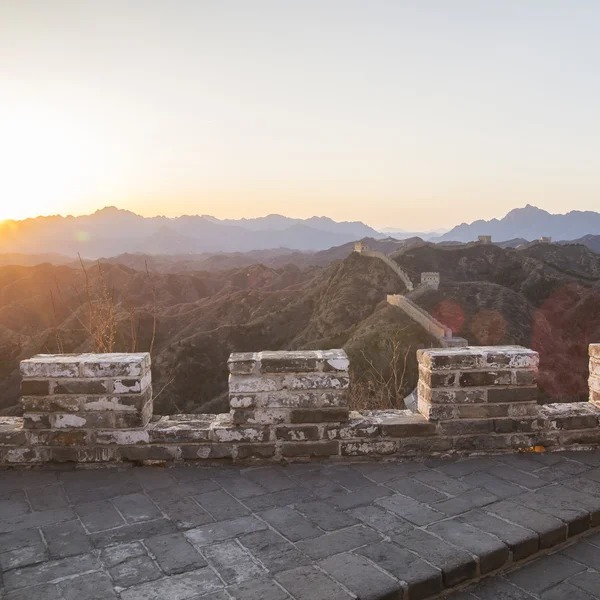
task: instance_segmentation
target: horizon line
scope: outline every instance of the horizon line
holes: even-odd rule
[[[252,221],[274,217],[278,217],[298,221],[307,221],[311,219],[328,219],[336,223],[355,223],[364,225],[380,233],[405,232],[411,233],[415,231],[425,233],[446,232],[459,225],[470,224],[480,220],[487,221],[500,220],[515,210],[522,210],[528,208],[534,208],[550,215],[563,216],[573,213],[597,213],[597,211],[573,209],[562,213],[555,213],[528,203],[527,204],[510,209],[501,217],[495,217],[491,219],[483,219],[475,218],[469,222],[464,221],[450,226],[427,229],[416,228],[408,229],[387,225],[383,227],[372,226],[362,220],[345,220],[339,221],[326,215],[313,215],[309,217],[294,217],[278,213],[269,213],[265,215],[254,217],[220,218],[209,214],[185,213],[173,216],[168,216],[164,214],[144,215],[126,208],[120,208],[114,204],[105,206],[97,209],[93,212],[77,214],[65,214],[57,213],[32,216],[21,219],[14,219],[10,218],[0,219],[0,225],[9,222],[20,223],[31,220],[59,217],[63,219],[89,217],[101,212],[112,209],[118,212],[129,213],[143,219],[167,219],[171,220],[188,217],[211,219],[221,222],[232,221]]]

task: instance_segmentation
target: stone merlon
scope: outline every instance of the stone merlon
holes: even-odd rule
[[[251,353],[232,353],[228,361],[228,366],[230,374],[237,375],[291,373],[309,373],[318,372],[322,373],[335,372],[347,372],[349,367],[349,360],[344,350],[332,350],[292,351],[266,351]]]
[[[590,402],[539,405],[537,384],[539,357],[536,351],[518,346],[491,346],[418,350],[419,375],[417,412],[407,410],[351,411],[348,404],[351,390],[349,360],[343,350],[235,353],[228,360],[230,375],[230,413],[216,415],[178,415],[152,418],[152,387],[148,354],[74,355],[41,355],[22,362],[24,417],[0,417],[0,465],[27,465],[50,462],[241,461],[306,461],[315,458],[400,458],[508,452],[540,446],[549,449],[574,449],[600,446],[600,344],[590,345]]]

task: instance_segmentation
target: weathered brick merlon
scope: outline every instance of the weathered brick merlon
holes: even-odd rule
[[[152,415],[152,403],[150,399],[140,410],[128,411],[114,411],[76,412],[24,412],[23,417],[23,427],[27,429],[51,429],[55,430],[74,429],[118,429],[141,428],[147,425]]]
[[[107,395],[76,395],[22,396],[21,401],[24,412],[42,412],[46,413],[63,412],[71,412],[76,413],[81,411],[85,412],[108,411],[126,411],[130,412],[143,409],[146,403],[152,400],[152,386],[145,389],[141,394]]]
[[[291,351],[267,351],[251,353],[232,353],[228,361],[229,372],[236,375],[256,375],[268,373],[302,373],[325,372],[347,374],[349,366],[349,360],[344,350],[335,349],[333,350]]]
[[[459,419],[491,419],[503,417],[510,417],[519,418],[527,416],[537,416],[539,407],[536,402],[527,401],[517,402],[485,403],[453,404],[434,404],[425,400],[422,396],[418,398],[418,410],[426,419],[437,421]]]
[[[536,369],[539,364],[539,356],[537,352],[521,346],[470,346],[464,347],[437,349],[424,349],[416,351],[419,365],[434,371],[454,370],[501,369]]]
[[[454,388],[477,387],[483,388],[495,386],[525,386],[536,385],[538,381],[538,369],[487,370],[435,371],[420,366],[419,371],[420,381],[433,388]]]
[[[21,374],[23,378],[41,379],[46,378],[117,378],[121,377],[128,378],[137,378],[142,377],[149,371],[151,363],[149,353],[110,353],[102,354],[84,353],[82,354],[39,354],[20,363]]]
[[[343,406],[347,406],[347,388],[341,389],[292,390],[281,390],[273,392],[248,392],[230,393],[229,400],[231,408],[317,408]]]
[[[295,408],[291,409],[283,408],[232,409],[231,413],[233,424],[238,425],[247,425],[258,424],[262,425],[273,424],[330,423],[342,423],[347,421],[349,417],[349,410],[345,407],[329,407],[325,408]]]
[[[589,389],[589,402],[596,406],[600,406],[600,344],[590,344],[589,349],[589,354],[590,358],[589,363],[589,377],[588,381]]]
[[[21,392],[23,396],[48,396],[59,395],[63,396],[74,395],[101,395],[142,394],[151,386],[151,374],[148,370],[143,376],[126,378],[122,377],[114,378],[62,378],[54,379],[48,378],[42,379],[24,378],[21,383]]]
[[[318,389],[333,390],[343,390],[349,388],[349,378],[347,373],[340,374],[336,373],[315,373],[300,374],[279,374],[253,375],[249,376],[230,374],[229,379],[229,388],[230,394],[265,392],[274,392],[282,390],[314,390]]]

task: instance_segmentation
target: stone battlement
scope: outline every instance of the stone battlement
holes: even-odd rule
[[[463,347],[467,346],[467,340],[463,338],[453,336],[452,330],[444,325],[406,296],[398,294],[387,295],[387,303],[401,309],[413,320],[439,341],[440,345],[445,348],[452,347]]]
[[[421,272],[421,286],[426,286],[437,290],[439,288],[440,280],[440,272]]]
[[[367,249],[364,245],[359,252],[365,256],[373,258],[377,258],[386,264],[391,269],[395,272],[402,281],[408,291],[413,291],[414,286],[408,274],[402,269],[398,263],[388,257],[385,253]]]
[[[348,409],[349,361],[343,350],[241,353],[232,354],[229,360],[231,412],[218,415],[181,415],[151,418],[150,358],[147,354],[95,355],[39,355],[22,363],[25,417],[0,417],[0,465],[24,465],[51,462],[78,462],[244,460],[290,461],[324,457],[398,458],[513,451],[534,446],[559,449],[600,445],[600,344],[590,345],[590,402],[538,406],[537,399],[538,353],[520,346],[448,348],[419,350],[418,412],[399,410],[353,412]]]
[[[22,385],[23,427],[27,429],[55,430],[70,429],[98,429],[143,427],[147,425],[152,415],[152,395],[150,365],[150,355],[146,353],[114,354],[39,355],[21,362]]]
[[[600,344],[590,344],[589,378],[590,402],[600,408]]]
[[[344,422],[348,420],[347,396],[349,385],[349,359],[343,350],[323,351],[239,353],[232,354],[228,362],[229,372],[229,396],[232,420],[236,424],[287,424],[333,422]]]

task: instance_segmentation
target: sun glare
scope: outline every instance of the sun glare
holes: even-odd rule
[[[0,219],[19,219],[42,214],[55,214],[75,205],[89,190],[89,184],[101,175],[103,168],[103,158],[98,141],[76,120],[42,107],[29,106],[3,110],[0,116],[0,161],[2,173],[0,180]]]

